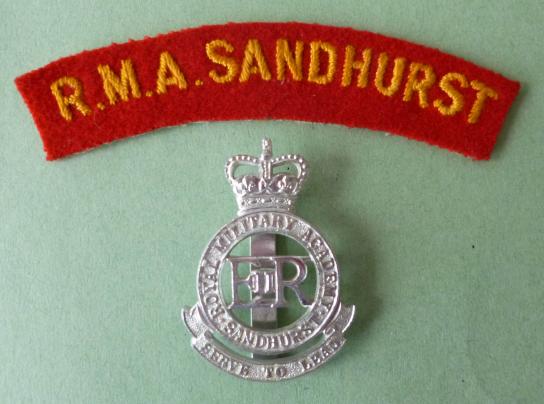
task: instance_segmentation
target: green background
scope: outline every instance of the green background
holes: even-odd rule
[[[148,1],[0,1],[0,37],[0,396],[5,403],[210,403],[214,402],[313,403],[535,403],[543,401],[544,359],[544,144],[543,139],[544,95],[543,5],[542,1],[361,1]],[[491,162],[476,162],[422,143],[371,131],[327,125],[283,121],[202,123],[165,129],[53,163],[46,163],[36,128],[12,81],[15,77],[58,58],[84,50],[202,24],[260,20],[317,22],[375,31],[443,49],[522,82],[522,92],[511,111]],[[357,305],[358,313],[344,350],[329,364],[306,377],[269,385],[242,381],[213,368],[190,348],[189,335],[179,320],[180,307],[196,302],[195,280],[198,258],[212,234],[235,215],[235,200],[223,176],[223,163],[232,153],[259,153],[259,139],[265,135],[273,138],[276,153],[302,152],[314,170],[298,202],[298,213],[323,231],[333,246],[341,265],[343,301]]]

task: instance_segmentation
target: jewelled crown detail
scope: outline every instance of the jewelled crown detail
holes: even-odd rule
[[[272,141],[266,138],[262,140],[262,154],[258,157],[246,155],[237,155],[230,158],[227,162],[225,168],[225,174],[235,194],[240,214],[256,210],[292,210],[298,194],[307,175],[308,169],[305,159],[301,155],[291,154],[272,157]],[[258,167],[258,175],[245,175],[235,176],[236,170],[242,166]],[[274,169],[282,167],[294,166],[297,173],[281,172],[274,173]]]

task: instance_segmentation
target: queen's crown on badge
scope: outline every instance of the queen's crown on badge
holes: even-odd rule
[[[293,213],[296,199],[308,174],[308,164],[302,156],[295,154],[273,157],[271,139],[262,139],[262,154],[258,157],[243,154],[231,157],[226,163],[225,173],[235,195],[238,206],[238,216],[218,231],[207,246],[200,261],[197,278],[198,301],[193,307],[182,309],[182,318],[192,335],[192,346],[213,365],[231,374],[248,380],[275,381],[293,378],[315,369],[331,359],[345,344],[344,333],[354,319],[355,307],[341,304],[339,297],[339,269],[333,252],[323,237],[315,228]],[[285,237],[305,248],[307,255],[281,255],[277,253],[276,237]],[[278,310],[288,310],[292,306],[297,306],[305,312],[289,324],[279,324]],[[237,255],[238,247],[247,238],[250,242],[250,255]],[[257,169],[257,173],[236,176],[237,170],[244,166]],[[250,311],[249,324],[239,316],[242,310]],[[307,291],[314,286],[313,294]]]

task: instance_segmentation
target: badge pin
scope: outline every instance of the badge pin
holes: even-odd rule
[[[302,375],[319,367],[332,358],[345,344],[344,333],[353,320],[355,309],[353,305],[345,306],[339,300],[339,268],[331,248],[320,233],[310,224],[293,214],[294,204],[308,173],[307,161],[300,155],[285,155],[272,158],[272,145],[270,139],[262,139],[262,156],[237,155],[230,158],[225,165],[225,173],[236,197],[239,210],[237,217],[218,231],[205,249],[199,264],[197,279],[198,302],[191,308],[182,309],[182,318],[192,335],[191,346],[213,365],[231,374],[248,380],[271,381],[283,380]],[[294,243],[303,254],[297,255],[279,255],[280,238],[283,244]],[[235,175],[242,168],[258,168],[258,175]],[[239,252],[244,246],[251,251]]]

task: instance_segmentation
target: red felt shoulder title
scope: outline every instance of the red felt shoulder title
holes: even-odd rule
[[[17,78],[16,84],[31,111],[42,138],[48,160],[54,160],[113,141],[162,127],[197,121],[217,120],[282,119],[332,123],[385,131],[434,144],[476,159],[489,159],[505,117],[519,90],[519,84],[491,71],[434,49],[373,33],[351,29],[299,23],[238,23],[183,30],[152,38],[118,44],[64,58]]]

